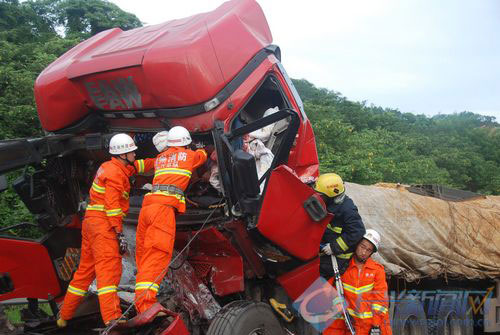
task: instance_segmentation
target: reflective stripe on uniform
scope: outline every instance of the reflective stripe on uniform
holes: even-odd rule
[[[342,254],[336,255],[336,257],[344,259],[350,259],[353,254],[354,253],[344,253],[346,254]]]
[[[387,313],[388,311],[389,310],[385,307],[381,305],[377,304],[372,304],[372,310],[381,312],[382,313]]]
[[[123,191],[122,195],[124,199],[129,199],[129,192]]]
[[[159,285],[153,282],[137,282],[135,286],[135,290],[144,290],[148,289],[153,291],[158,292],[159,288]]]
[[[372,312],[357,312],[350,308],[347,309],[350,315],[361,319],[372,318],[373,316]]]
[[[347,245],[344,241],[340,235],[336,240],[336,241],[342,250],[344,251],[348,250],[348,246]]]
[[[86,209],[89,210],[101,211],[105,211],[105,209],[104,205],[100,205],[96,204],[97,205],[88,205]]]
[[[145,167],[144,160],[142,159],[138,160],[135,161],[138,163],[138,171],[136,172],[140,173],[143,173],[145,171]]]
[[[101,295],[109,293],[117,292],[117,286],[113,286],[108,286],[101,288],[97,290],[98,295]]]
[[[342,231],[342,227],[334,227],[330,225],[332,224],[329,224],[328,223],[327,228],[336,233],[339,233],[339,235]]]
[[[99,186],[97,183],[93,182],[92,186],[92,190],[93,190],[98,193],[105,193],[105,187]]]
[[[354,294],[360,294],[369,292],[373,289],[374,285],[374,283],[369,284],[364,286],[359,287],[355,287],[345,283],[343,283],[344,287],[344,291],[345,290]]]
[[[155,177],[160,175],[169,174],[180,175],[188,177],[191,177],[192,173],[190,170],[173,168],[166,168],[162,169],[157,169],[155,172]]]
[[[122,209],[120,208],[116,209],[106,210],[106,216],[119,216],[123,215]]]
[[[69,284],[67,291],[75,295],[80,296],[85,296],[87,292],[86,290],[82,290],[74,287],[70,285]]]

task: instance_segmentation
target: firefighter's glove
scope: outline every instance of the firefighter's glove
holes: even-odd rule
[[[322,253],[327,255],[331,255],[333,254],[332,250],[330,246],[330,243],[328,243],[322,247],[321,250]]]
[[[120,255],[124,255],[128,250],[128,244],[123,233],[117,233],[117,238],[119,246],[119,251]]]
[[[373,326],[370,330],[369,335],[381,335],[381,331],[379,327],[377,326]]]

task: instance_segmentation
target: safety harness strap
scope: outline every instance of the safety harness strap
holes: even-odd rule
[[[167,185],[161,184],[157,184],[152,186],[152,192],[160,191],[164,191],[169,193],[172,194],[177,194],[182,196],[184,195],[184,191],[176,186],[174,185]]]

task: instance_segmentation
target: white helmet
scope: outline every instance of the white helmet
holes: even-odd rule
[[[168,147],[169,146],[185,146],[189,145],[192,141],[189,131],[185,128],[181,126],[175,126],[169,130],[167,142]]]
[[[376,231],[372,229],[367,229],[366,232],[363,237],[365,239],[372,243],[374,246],[374,251],[375,253],[378,249],[380,242],[380,234]]]
[[[167,143],[169,131],[162,131],[160,132],[159,132],[153,137],[152,141],[158,151],[160,152],[164,151],[167,147],[168,146]]]
[[[138,149],[134,142],[134,140],[128,135],[124,133],[121,133],[114,135],[111,139],[109,143],[109,153],[113,155],[118,155],[128,153],[134,151]]]

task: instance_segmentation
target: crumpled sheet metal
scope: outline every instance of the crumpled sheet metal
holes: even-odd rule
[[[404,186],[391,185],[369,186],[346,183],[346,192],[356,204],[367,228],[372,228],[378,231],[382,238],[380,250],[373,258],[384,265],[388,274],[399,276],[410,282],[425,277],[441,277],[462,279],[491,279],[500,278],[500,196],[487,196],[483,199],[454,202],[446,201],[431,197],[414,194],[407,191]]]

